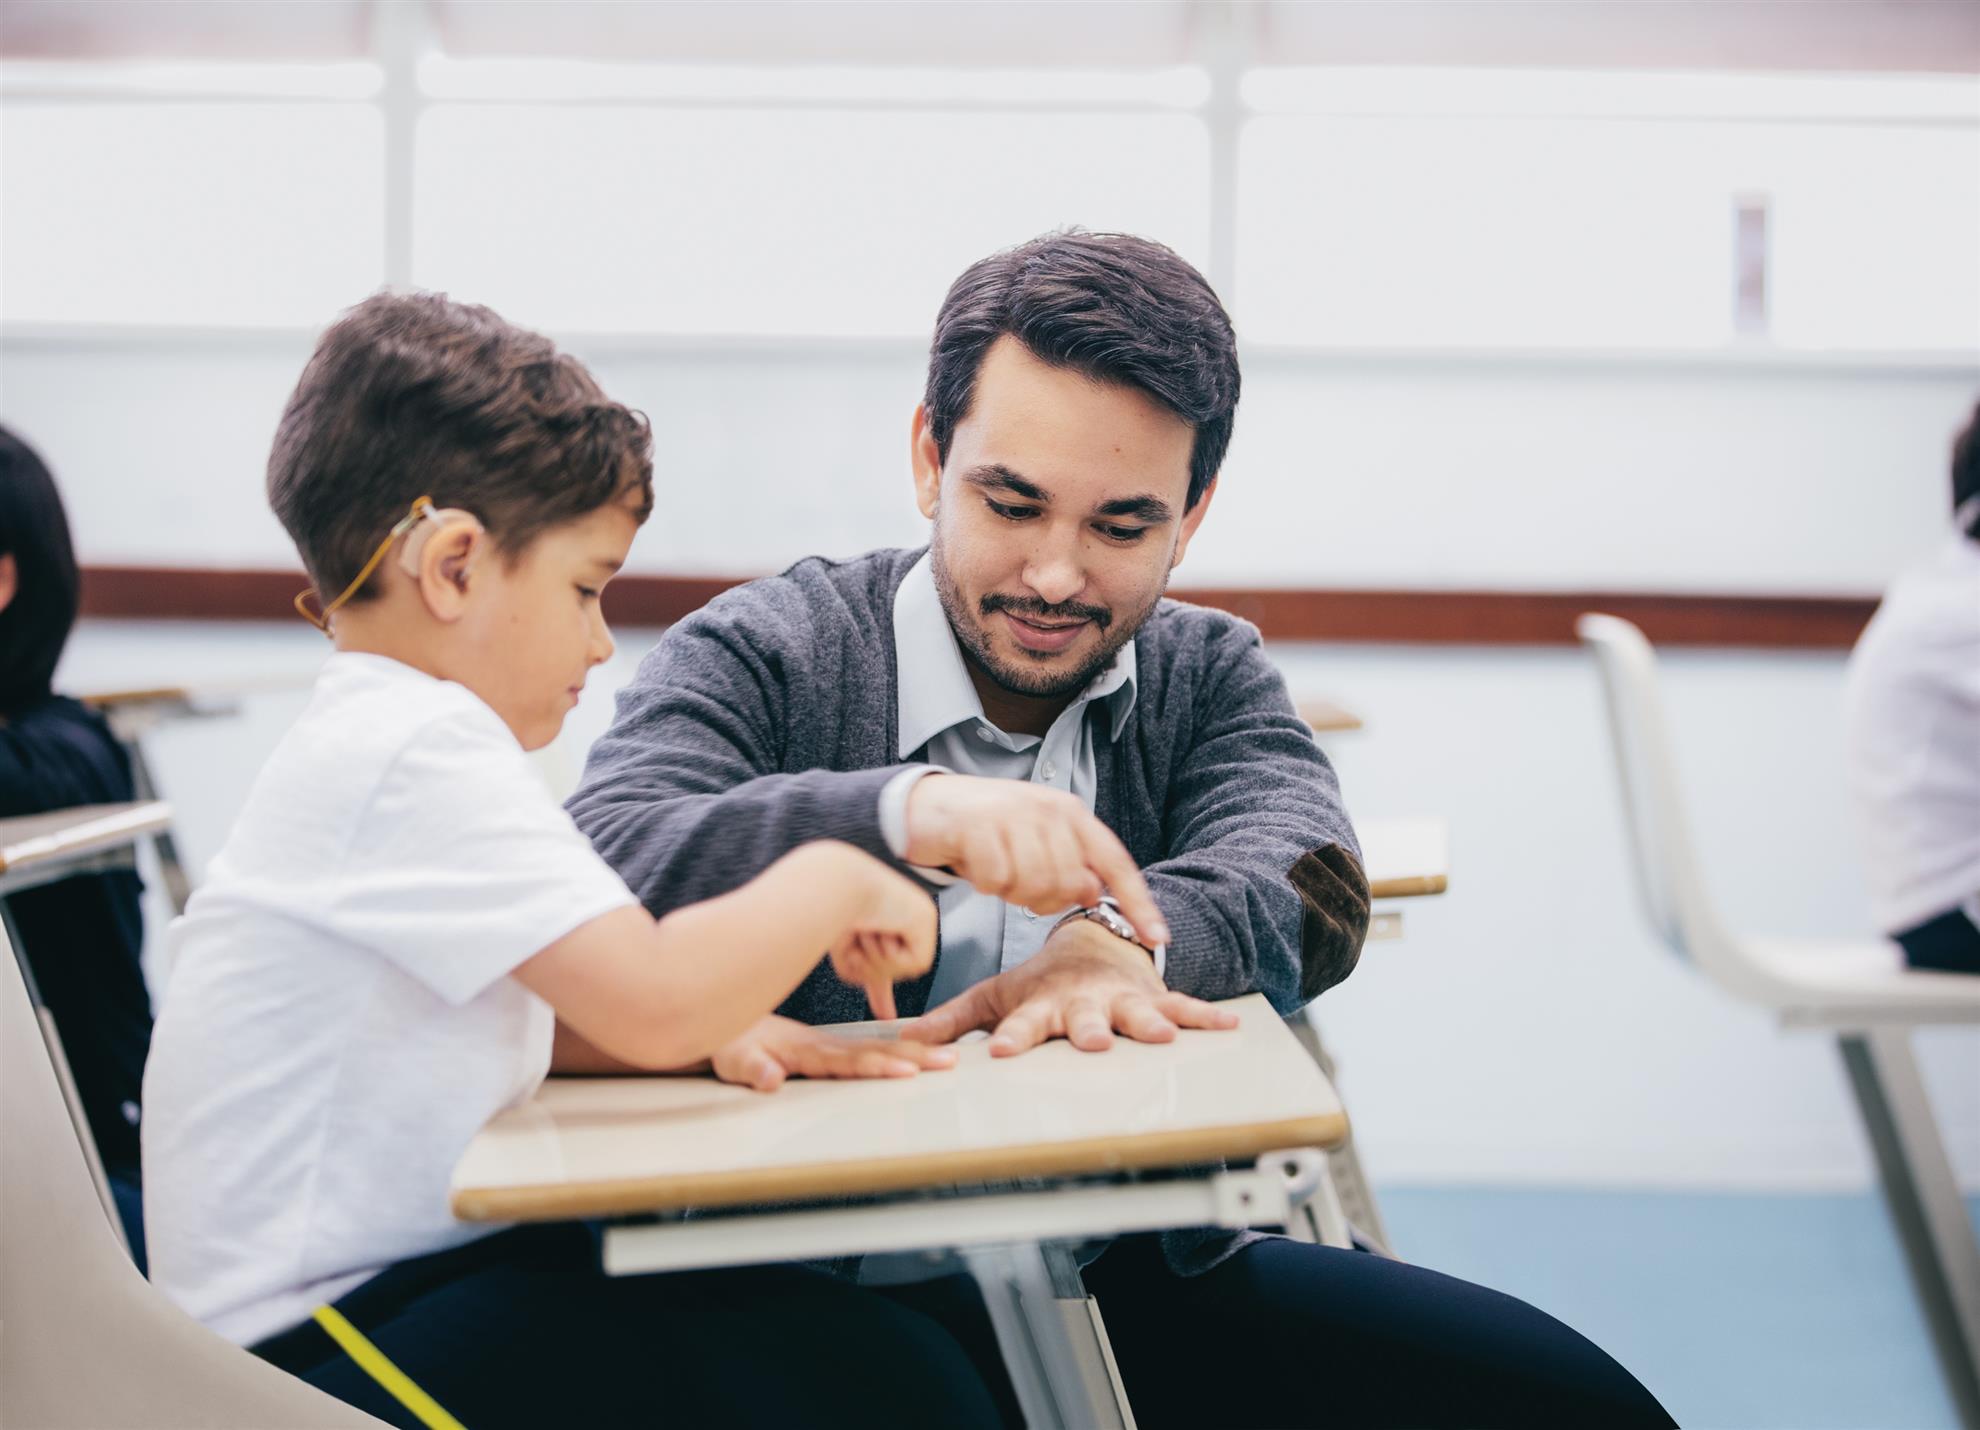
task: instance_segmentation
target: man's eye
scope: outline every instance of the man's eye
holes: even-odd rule
[[[577,589],[582,599],[588,601],[598,599],[600,595],[600,589],[579,585]]]
[[[1027,520],[1036,515],[1036,508],[1012,506],[988,500],[987,504],[994,513],[1007,520],[1014,521]]]
[[[1146,527],[1103,525],[1098,529],[1109,539],[1123,543],[1129,543],[1140,539],[1145,533]]]

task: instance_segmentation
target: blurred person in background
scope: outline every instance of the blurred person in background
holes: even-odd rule
[[[79,575],[63,506],[49,471],[37,454],[12,431],[0,426],[0,819],[82,806],[134,799],[129,759],[100,715],[52,690],[53,673],[78,613]],[[8,901],[21,949],[42,1001],[51,1012],[137,1264],[145,1264],[141,1211],[139,1145],[140,1089],[153,1021],[140,961],[143,932],[139,878],[129,869],[73,877],[13,895]]]
[[[1980,404],[1954,442],[1951,469],[1953,529],[1929,556],[1897,579],[1861,637],[1849,663],[1846,704],[1852,785],[1868,847],[1870,884],[1878,927],[1899,943],[1913,968],[1980,974]]]

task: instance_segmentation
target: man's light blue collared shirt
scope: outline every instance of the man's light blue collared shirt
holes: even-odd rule
[[[1137,697],[1135,643],[1130,639],[1041,737],[1009,734],[987,720],[937,591],[929,555],[924,554],[901,581],[893,606],[898,694],[898,757],[961,774],[1024,780],[1070,792],[1091,811],[1096,801],[1097,741],[1118,739]],[[927,1005],[931,1008],[982,980],[1027,961],[1042,945],[1061,910],[1023,910],[957,881],[940,892],[941,954]]]

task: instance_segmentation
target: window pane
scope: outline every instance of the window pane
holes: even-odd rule
[[[1519,346],[1703,347],[1732,339],[1734,204],[1762,200],[1770,210],[1769,334],[1784,346],[1951,348],[1980,346],[1980,132],[1969,128],[1486,117],[1285,117],[1259,118],[1246,128],[1240,156],[1238,300],[1249,337],[1290,342]]]
[[[1492,345],[1705,345],[1729,335],[1729,199],[1697,184],[1689,165],[1702,155],[1696,136],[1666,126],[1565,121],[1286,117],[1255,120],[1240,141],[1238,294],[1243,330],[1252,338],[1297,342]]]
[[[416,281],[494,305],[521,321],[574,330],[771,334],[925,334],[947,285],[966,263],[1065,223],[1149,234],[1202,263],[1208,234],[1207,135],[1190,115],[1011,114],[453,105],[430,110],[420,128],[415,260]]]
[[[1770,194],[1773,208],[1773,335],[1782,345],[1813,348],[1980,349],[1980,129],[1772,127],[1745,133],[1727,155],[1743,161],[1755,187]]]
[[[666,4],[570,3],[566,0],[428,0],[440,49],[453,56],[561,57],[719,64],[996,66],[1063,65],[1075,67],[1168,65],[1188,62],[1199,17],[1185,0],[1062,0],[1014,4],[1007,0],[945,0],[936,4],[901,3],[897,0],[751,0],[670,0]]]
[[[370,105],[126,104],[100,106],[21,102],[0,107],[5,163],[0,170],[0,318],[14,322],[156,323],[234,326],[317,325],[378,286],[382,278],[382,139],[379,115]]]

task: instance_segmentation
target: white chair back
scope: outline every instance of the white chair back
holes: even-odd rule
[[[0,1192],[0,1425],[70,1430],[142,1425],[157,1430],[268,1430],[375,1427],[381,1423],[256,1358],[185,1315],[141,1276],[114,1231],[94,1188],[11,946],[0,931]]]
[[[1583,614],[1576,622],[1576,633],[1594,655],[1606,701],[1637,886],[1650,923],[1666,944],[1715,982],[1741,998],[1771,1003],[1777,981],[1753,967],[1738,942],[1727,933],[1708,895],[1681,801],[1675,761],[1658,684],[1656,654],[1640,629],[1626,620],[1603,614]]]

